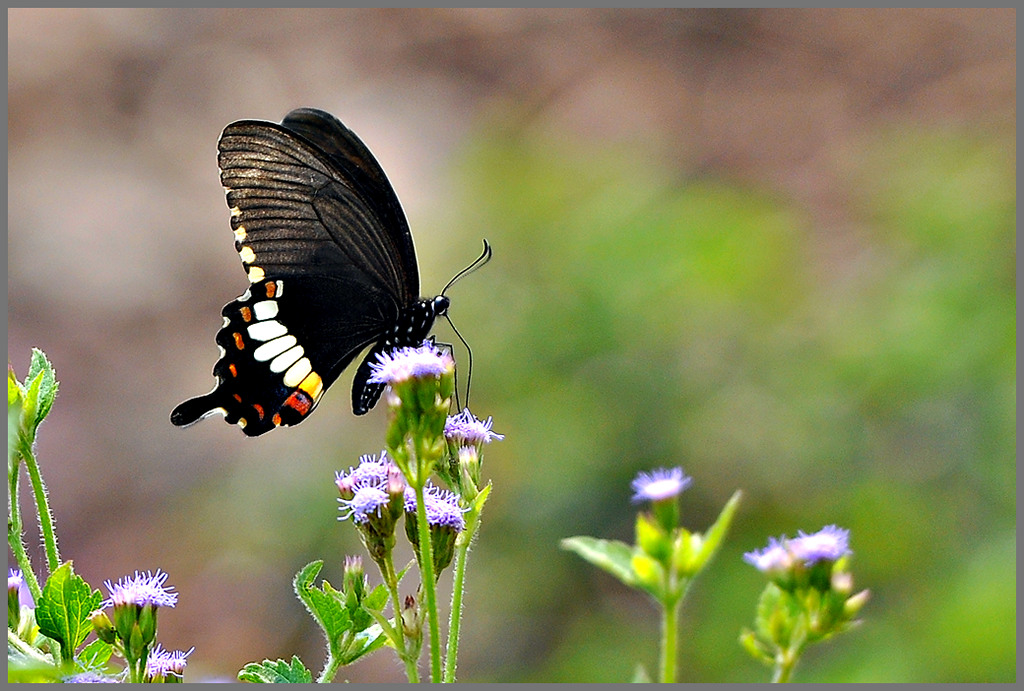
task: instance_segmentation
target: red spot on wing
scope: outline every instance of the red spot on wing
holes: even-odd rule
[[[313,406],[313,399],[303,391],[298,390],[294,392],[285,400],[283,405],[287,406],[295,410],[300,416],[304,417],[309,413]]]

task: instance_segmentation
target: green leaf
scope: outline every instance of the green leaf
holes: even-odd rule
[[[8,373],[8,401],[9,409],[24,393],[24,389],[20,382],[17,379],[12,365],[9,362]]]
[[[323,566],[323,560],[316,560],[308,564],[297,573],[293,582],[296,592],[301,588],[306,589],[311,587],[316,577],[319,573]]]
[[[341,636],[352,628],[350,616],[344,605],[343,598],[336,596],[339,592],[326,582],[323,590],[316,587],[313,582],[323,566],[323,560],[318,560],[311,563],[299,571],[294,580],[295,592],[310,613],[324,631],[332,650]]]
[[[629,545],[619,541],[612,541],[585,536],[578,536],[563,539],[559,544],[562,548],[576,553],[585,560],[598,567],[610,573],[627,585],[632,586],[636,585],[636,580],[631,563],[633,555],[633,548]]]
[[[351,664],[366,655],[384,646],[387,640],[383,630],[380,625],[375,624],[357,633],[352,642],[344,652],[342,659],[342,664],[346,665]]]
[[[303,664],[297,656],[293,656],[291,663],[280,659],[276,661],[265,660],[261,663],[249,663],[238,674],[239,680],[254,683],[312,683],[312,674]]]
[[[364,597],[363,604],[365,608],[380,611],[386,606],[389,595],[389,593],[385,585],[382,583],[376,586],[371,592]]]
[[[24,394],[21,401],[22,405],[21,414],[19,422],[21,433],[27,437],[30,442],[35,440],[35,421],[38,417],[39,405],[39,392],[43,382],[43,374],[39,373],[33,378],[26,377]]]
[[[46,417],[52,406],[57,393],[58,385],[53,367],[41,350],[33,348],[27,377],[26,381],[32,380],[34,385],[37,378],[39,379],[38,394],[34,423],[35,427]]]
[[[94,590],[79,576],[73,573],[72,562],[64,562],[49,578],[43,588],[41,597],[36,609],[36,617],[41,633],[60,642],[62,656],[65,662],[69,662],[73,659],[74,651],[94,629],[88,617],[98,607],[103,598],[98,590]]]
[[[325,581],[322,590],[314,587],[309,589],[309,600],[313,608],[312,613],[324,630],[329,640],[336,641],[347,632],[352,629],[352,623],[350,615],[342,600],[333,595],[338,592]]]
[[[739,638],[740,645],[755,659],[770,667],[774,665],[774,658],[771,652],[766,645],[757,638],[754,632],[744,627]]]
[[[9,364],[8,377],[8,441],[9,477],[13,471],[15,459],[21,458],[18,446],[20,424],[24,403],[24,393],[23,388],[17,380],[13,369]]]
[[[76,656],[77,667],[83,671],[102,671],[111,657],[113,650],[112,646],[109,644],[97,639],[92,642],[83,648],[81,652]]]
[[[689,575],[694,575],[704,568],[719,549],[727,533],[737,509],[742,495],[741,491],[737,490],[729,500],[714,523],[708,530],[701,541],[694,541],[693,545],[700,545],[690,559],[690,563],[686,565],[679,564],[675,565]]]
[[[57,667],[38,657],[30,657],[17,650],[13,649],[9,645],[7,660],[7,683],[50,683],[60,681],[63,675],[62,671]]]

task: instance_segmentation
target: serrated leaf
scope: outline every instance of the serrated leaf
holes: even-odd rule
[[[75,650],[94,629],[88,617],[100,604],[102,597],[98,590],[94,590],[79,576],[74,574],[71,562],[65,562],[52,573],[43,588],[40,600],[37,604],[35,615],[42,634],[60,642],[62,656],[65,662],[71,662]]]
[[[351,618],[344,604],[330,594],[312,586],[308,591],[309,599],[307,604],[311,607],[311,612],[323,629],[329,640],[335,641],[352,628]]]
[[[293,580],[293,585],[297,591],[300,587],[307,588],[311,586],[325,563],[321,560],[316,560],[306,565],[298,572]]]
[[[349,615],[342,602],[330,592],[326,592],[316,587],[313,582],[323,566],[323,560],[318,560],[307,565],[296,574],[293,584],[297,595],[323,630],[332,648],[341,635],[351,628],[351,621]],[[326,586],[330,591],[337,592],[328,582]]]
[[[587,561],[610,573],[627,585],[631,586],[635,585],[636,581],[632,566],[633,548],[629,545],[619,541],[612,541],[585,536],[578,536],[563,539],[560,543],[561,548],[574,552]]]
[[[239,672],[238,677],[240,681],[255,683],[312,683],[312,674],[303,664],[297,656],[293,656],[291,663],[280,659],[276,661],[265,660],[261,663],[249,663]]]

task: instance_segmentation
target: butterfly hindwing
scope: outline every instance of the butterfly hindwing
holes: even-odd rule
[[[290,113],[281,124],[244,120],[226,126],[219,143],[219,162],[237,248],[251,288],[223,308],[224,324],[216,336],[223,353],[213,369],[219,383],[211,393],[184,402],[172,412],[172,423],[184,426],[220,409],[229,423],[239,423],[253,437],[281,425],[298,424],[313,410],[323,392],[364,348],[376,343],[358,370],[353,387],[353,411],[360,415],[374,406],[383,387],[367,383],[370,359],[377,352],[421,342],[433,324],[435,302],[418,299],[419,277],[411,235],[399,202],[381,167],[358,137],[328,113],[303,108]]]

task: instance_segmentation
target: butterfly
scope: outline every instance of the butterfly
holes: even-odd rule
[[[335,117],[321,110],[303,108],[291,111],[280,124],[246,119],[227,125],[220,138],[218,160],[237,250],[250,283],[249,289],[222,309],[223,325],[215,339],[222,352],[212,371],[218,382],[211,392],[182,402],[171,413],[172,424],[185,427],[215,412],[223,412],[226,422],[240,425],[246,436],[259,436],[279,426],[297,425],[309,416],[325,392],[360,352],[371,347],[354,374],[351,404],[356,415],[366,414],[377,402],[385,385],[368,382],[377,354],[423,343],[437,317],[446,314],[450,301],[443,293],[427,300],[419,297],[419,274],[412,236],[400,203],[382,168],[361,140]],[[482,258],[490,259],[490,248],[485,240]]]

